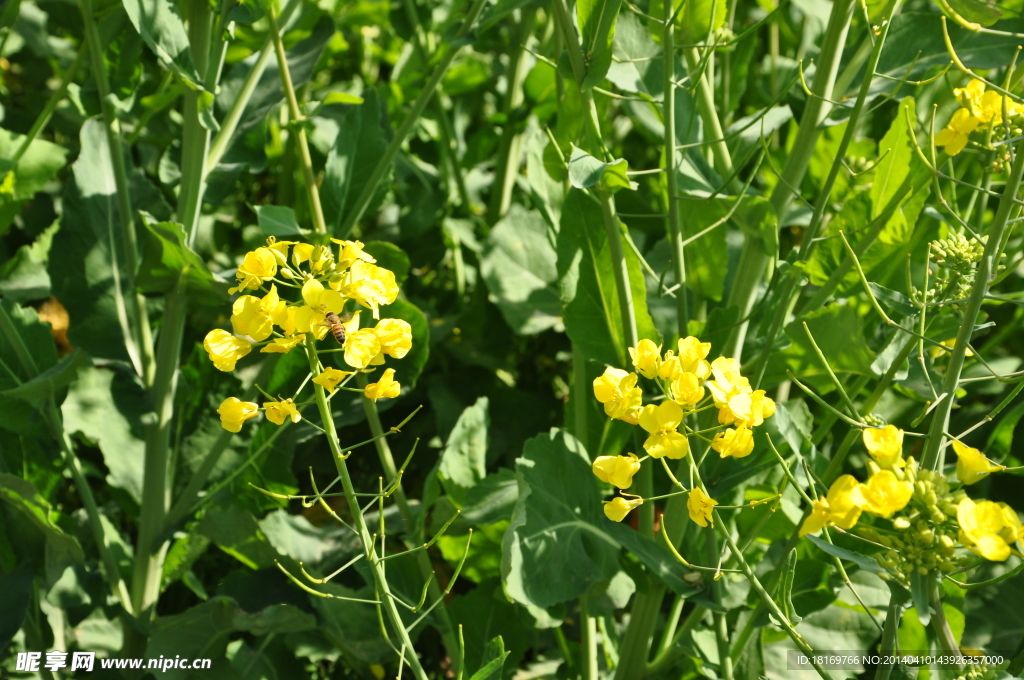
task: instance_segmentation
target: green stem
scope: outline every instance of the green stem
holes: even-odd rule
[[[102,42],[92,8],[92,0],[80,0],[85,34],[92,63],[93,74],[99,97],[115,182],[119,220],[122,240],[122,251],[126,272],[117,296],[123,299],[119,303],[131,312],[127,327],[123,329],[127,350],[137,372],[148,386],[152,381],[155,373],[153,349],[148,313],[144,298],[135,291],[135,278],[138,267],[138,249],[135,223],[124,152],[121,144],[120,127],[111,96]]]
[[[680,339],[685,337],[689,316],[687,301],[685,255],[679,217],[679,203],[676,170],[678,166],[678,154],[675,130],[675,45],[674,41],[675,23],[672,19],[675,2],[664,2],[663,58],[664,80],[663,121],[667,195],[667,230],[671,246],[676,282],[677,321]]]
[[[332,412],[323,387],[314,383],[315,398],[334,462],[341,481],[346,500],[356,529],[362,544],[366,562],[370,569],[376,591],[381,601],[380,606],[386,614],[400,649],[405,650],[406,661],[416,680],[429,680],[421,664],[392,596],[382,563],[374,550],[374,540],[369,531],[347,465],[336,430]],[[313,336],[307,333],[305,347],[311,372],[315,379],[320,373],[320,365]]]
[[[49,99],[21,144],[10,160],[16,165],[41,131],[45,128],[57,106],[64,98],[68,86],[87,56],[89,41],[82,43],[75,59],[65,72],[58,86]]]
[[[184,94],[182,149],[182,178],[177,207],[177,214],[184,227],[186,242],[190,247],[194,242],[205,186],[205,161],[211,132],[202,125],[200,112],[202,92],[187,88]],[[197,71],[205,76],[209,65],[210,39],[213,18],[208,0],[188,0],[188,29],[190,48]]]
[[[270,57],[273,53],[274,41],[269,36],[245,80],[227,115],[221,123],[220,129],[210,146],[205,165],[205,172],[209,173],[214,169],[223,157],[227,150],[249,102],[268,64]]]
[[[586,595],[580,597],[580,624],[581,634],[580,653],[581,657],[580,662],[582,680],[598,680],[599,676],[598,665],[597,634],[597,626],[596,619],[589,614],[588,607],[588,599]]]
[[[318,191],[304,124],[305,120],[301,113],[292,80],[285,50],[277,21],[276,10],[271,2],[267,17],[270,23],[270,29],[282,82],[289,108],[291,131],[295,136],[304,178],[311,215],[315,232],[319,234],[327,234],[327,228]]]
[[[932,416],[927,444],[922,463],[925,468],[942,470],[944,457],[945,433],[948,429],[949,417],[962,372],[966,351],[990,284],[990,280],[996,271],[999,247],[1019,189],[1024,168],[1024,140],[1015,148],[1015,157],[990,229],[982,258],[977,267],[970,297],[964,311],[956,341],[950,354],[942,389],[942,394]]]
[[[892,598],[889,604],[879,649],[879,654],[883,656],[890,656],[896,652],[900,616],[903,608]],[[889,680],[894,664],[879,664],[876,669],[875,680]]]
[[[688,651],[683,647],[675,644],[699,624],[708,611],[702,606],[697,604],[687,616],[683,623],[669,640],[663,641],[657,657],[646,667],[645,677],[656,677],[668,671]]]
[[[707,146],[713,154],[713,164],[717,172],[723,179],[732,178],[730,189],[739,189],[739,184],[735,172],[731,156],[725,137],[714,99],[714,90],[706,72],[696,81],[696,102],[698,106],[698,111],[705,128],[705,137],[715,140]],[[691,47],[683,50],[688,69],[691,74],[699,73],[700,55],[696,48]]]
[[[337,234],[342,237],[350,233],[353,227],[362,217],[398,151],[405,142],[413,127],[437,88],[455,56],[460,51],[463,40],[472,28],[486,0],[472,0],[472,4],[466,13],[464,21],[453,41],[454,45],[442,47],[446,52],[437,63],[419,95],[412,105],[385,151],[371,173],[365,186],[342,222]]]
[[[439,631],[446,651],[453,664],[453,669],[457,674],[461,670],[457,662],[459,655],[459,644],[452,621],[433,571],[429,556],[425,550],[417,550],[415,554],[422,578],[428,583],[428,594],[433,601],[442,601],[438,606]],[[374,401],[363,396],[362,402],[378,456],[385,473],[387,483],[392,485],[399,474]],[[422,522],[417,522],[410,507],[403,485],[399,481],[395,486],[393,495],[408,534],[412,536],[412,541],[418,546],[423,544]],[[368,380],[366,374],[360,372],[357,378],[360,387],[365,389]],[[406,545],[410,548],[416,546]]]
[[[822,122],[829,112],[835,82],[856,0],[836,0],[833,4],[818,60],[814,81],[810,89],[814,95],[808,99],[795,141],[770,199],[779,224],[783,224],[793,197],[793,189],[800,186],[813,155]],[[725,354],[740,359],[749,323],[749,319],[761,280],[770,261],[758,239],[746,238],[742,250],[738,275],[729,295],[728,304],[738,306],[742,322],[731,332],[725,347]]]
[[[959,657],[960,653],[959,645],[946,617],[939,590],[939,581],[933,578],[929,588],[929,603],[933,611],[931,622],[940,646],[947,655],[954,655]],[[959,670],[963,669],[963,660],[958,660],[954,665]]]
[[[719,656],[719,671],[723,680],[733,680],[733,660],[730,655],[728,626],[725,612],[714,611],[712,614],[714,623],[714,628]],[[717,563],[720,555],[714,529],[709,527],[705,532],[708,565],[713,565]],[[716,602],[720,603],[722,599],[722,585],[720,580],[714,578],[711,585],[713,598]]]

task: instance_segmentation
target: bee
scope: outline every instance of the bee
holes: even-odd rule
[[[328,327],[338,343],[344,345],[346,338],[346,330],[344,324],[351,320],[352,314],[344,314],[340,316],[332,312],[328,312],[325,316],[325,321],[322,325]]]

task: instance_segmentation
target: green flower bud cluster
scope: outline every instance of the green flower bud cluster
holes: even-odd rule
[[[935,286],[927,292],[926,298],[931,302],[941,298],[951,300],[962,299],[969,296],[974,281],[976,266],[983,256],[986,242],[985,235],[978,239],[957,233],[952,233],[945,238],[930,242],[931,259],[937,265],[946,270],[945,274],[935,271]]]
[[[866,538],[889,548],[876,555],[876,560],[887,572],[882,578],[892,577],[908,587],[912,573],[926,574],[932,571],[949,573],[961,566],[962,559],[955,555],[959,526],[956,521],[957,505],[964,496],[963,490],[952,491],[944,476],[934,471],[919,468],[917,461],[911,457],[904,472],[906,478],[914,484],[914,490],[911,500],[903,511],[892,519],[892,531],[871,527],[863,527],[861,533]]]

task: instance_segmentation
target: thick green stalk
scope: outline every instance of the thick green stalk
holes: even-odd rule
[[[708,77],[708,73],[704,72],[696,83],[696,101],[698,108],[698,112],[704,125],[704,135],[712,141],[707,145],[713,156],[713,166],[720,176],[724,179],[732,178],[729,189],[739,189],[739,184],[735,176],[735,172],[722,125],[716,109],[714,97],[714,89]],[[700,55],[696,48],[691,47],[683,50],[688,70],[691,74],[699,73]]]
[[[868,98],[876,70],[891,22],[885,19],[892,16],[901,0],[890,0],[882,13],[881,29],[873,47],[863,81],[828,175],[818,197],[811,220],[802,242],[797,256],[800,261],[807,261],[821,227],[826,209],[831,203],[831,194],[840,172],[843,168],[843,160],[856,131],[858,122]],[[794,268],[789,272],[782,297],[777,307],[763,348],[754,365],[759,373],[754,385],[759,385],[776,339],[791,308],[801,279],[798,270]]]
[[[835,0],[817,62],[817,68],[811,90],[814,95],[808,99],[793,148],[788,157],[770,200],[780,225],[783,223],[793,198],[793,191],[799,188],[811,160],[820,130],[820,125],[831,109],[832,93],[856,0]],[[758,288],[770,259],[757,239],[747,237],[743,247],[737,277],[729,294],[728,304],[738,306],[741,321],[731,333],[725,347],[725,354],[740,359],[749,323],[749,316],[757,295]]]
[[[56,108],[64,98],[68,86],[87,56],[90,42],[86,41],[81,44],[77,56],[65,72],[58,86],[54,91],[21,144],[10,160],[16,165],[20,160],[31,144],[47,124]]]
[[[506,92],[503,110],[507,118],[499,142],[499,150],[490,200],[486,217],[488,224],[493,225],[506,214],[510,206],[512,193],[518,173],[521,158],[522,135],[519,121],[513,120],[513,113],[524,101],[523,82],[527,74],[526,62],[527,52],[526,45],[534,28],[537,10],[533,7],[522,7],[518,31],[512,52],[509,56],[512,69],[508,77],[508,88]]]
[[[255,89],[265,70],[273,51],[274,43],[272,38],[268,37],[266,42],[252,68],[246,78],[240,91],[228,113],[220,125],[220,129],[210,146],[205,165],[205,170],[207,174],[215,168],[225,154]]]
[[[289,108],[291,131],[295,136],[307,192],[307,197],[315,231],[320,234],[327,234],[327,228],[319,195],[306,133],[303,123],[304,119],[301,112],[288,65],[287,56],[277,22],[276,10],[271,2],[268,14],[271,33],[284,91]]]
[[[900,617],[902,610],[902,605],[898,604],[892,597],[888,607],[885,623],[879,648],[879,655],[888,656],[896,653]],[[875,680],[888,680],[895,665],[879,664],[876,668]]]
[[[667,231],[671,246],[676,285],[677,320],[680,338],[686,337],[686,330],[689,318],[687,301],[685,255],[680,225],[679,202],[676,171],[678,166],[678,151],[676,147],[675,120],[675,22],[671,19],[676,2],[664,2],[663,56],[664,84],[663,116],[667,198]]]
[[[111,96],[102,43],[92,7],[92,0],[80,0],[85,36],[88,43],[94,78],[100,101],[115,182],[119,221],[121,230],[123,260],[125,265],[124,284],[118,295],[124,299],[122,303],[130,312],[128,327],[123,329],[127,350],[137,372],[148,386],[153,379],[155,371],[152,340],[147,308],[143,297],[135,291],[135,278],[138,267],[138,249],[135,223],[124,152],[122,147],[119,124]]]
[[[580,628],[581,632],[580,653],[580,667],[582,680],[598,680],[599,676],[598,665],[597,634],[597,620],[589,614],[588,599],[586,594],[580,598]]]
[[[454,39],[455,47],[441,47],[447,51],[439,60],[419,95],[410,108],[391,141],[371,173],[364,188],[345,217],[338,232],[340,236],[348,235],[356,223],[361,219],[371,200],[394,158],[406,140],[416,122],[435,92],[452,61],[461,48],[460,43],[472,28],[486,0],[472,0],[472,4],[467,12],[461,27]]]
[[[993,220],[988,233],[984,253],[977,267],[969,301],[965,307],[956,341],[950,354],[939,401],[934,410],[929,430],[929,436],[923,458],[923,466],[937,471],[942,469],[944,458],[945,433],[948,429],[949,417],[959,384],[967,348],[984,301],[987,296],[991,279],[997,270],[999,249],[1024,173],[1024,140],[1015,148],[1015,157]]]
[[[725,612],[713,611],[712,615],[720,663],[719,672],[723,680],[733,680],[733,660],[730,655],[728,625]],[[719,548],[714,529],[710,527],[705,530],[708,565],[715,564],[719,557]],[[722,599],[722,581],[713,579],[711,585],[712,591],[715,601],[720,603]]]
[[[428,553],[424,550],[418,550],[415,554],[422,578],[428,583],[428,594],[432,600],[442,601],[437,610],[437,618],[440,624],[439,629],[445,649],[452,662],[452,669],[457,675],[460,671],[459,664],[459,644],[451,618],[446,606],[442,599],[443,595],[437,582],[433,575],[433,570]],[[387,484],[393,484],[398,475],[398,471],[374,401],[363,397],[362,401],[377,453],[385,474]],[[394,497],[408,535],[412,537],[407,543],[407,549],[423,545],[422,522],[417,523],[409,504],[402,483],[398,482],[392,495]],[[361,373],[357,377],[360,387],[365,388],[368,381],[365,374]]]
[[[382,563],[374,550],[374,541],[368,529],[347,465],[336,430],[330,404],[321,385],[314,383],[315,398],[334,462],[342,483],[345,498],[351,514],[353,523],[361,541],[366,562],[370,569],[376,591],[381,601],[380,606],[386,614],[400,649],[405,650],[405,659],[416,680],[429,680],[421,664],[392,596]],[[320,373],[320,366],[313,336],[307,333],[305,345],[311,373],[316,378]]]
[[[200,117],[200,98],[203,93],[187,87],[184,95],[183,118],[181,182],[176,210],[178,218],[184,226],[187,243],[192,246],[197,231],[194,227],[198,220],[205,186],[205,176],[204,169],[210,133],[202,124]],[[188,0],[189,17],[188,30],[191,51],[196,70],[205,76],[209,61],[212,14],[207,0]]]

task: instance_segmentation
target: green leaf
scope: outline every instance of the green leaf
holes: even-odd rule
[[[91,365],[89,358],[82,352],[77,349],[56,364],[31,380],[15,388],[0,392],[4,398],[13,397],[23,400],[42,410],[50,398],[56,398],[59,392],[69,384],[76,376],[79,369]]]
[[[229,284],[215,279],[205,263],[186,243],[183,226],[175,222],[154,222],[144,216],[143,221],[148,233],[136,281],[137,288],[141,293],[156,294],[165,294],[183,285],[191,301],[198,304],[219,305],[227,302]]]
[[[468,491],[461,517],[470,526],[484,525],[511,518],[518,495],[518,484],[514,473],[506,468],[502,468],[495,473],[486,476]]]
[[[210,508],[199,522],[195,531],[213,541],[220,549],[251,569],[274,568],[274,560],[280,557],[278,551],[270,544],[256,520],[249,512],[234,506],[224,508]]]
[[[1024,413],[1024,403],[1019,403],[1007,412],[999,421],[988,437],[985,449],[986,455],[995,460],[1001,460],[1012,451],[1012,444],[1016,427]]]
[[[84,562],[84,554],[80,545],[75,538],[64,533],[51,517],[52,507],[29,482],[10,474],[0,472],[0,499],[9,504],[31,522],[45,539],[45,571],[47,588],[58,581],[67,567]]]
[[[497,223],[488,235],[481,259],[481,269],[493,302],[497,305],[509,326],[518,334],[531,335],[561,325],[561,303],[557,287],[557,256],[553,241],[554,235],[541,214],[514,204],[504,218]]]
[[[323,110],[320,115],[336,122],[337,131],[327,156],[324,179],[320,193],[328,229],[340,238],[347,238],[347,234],[336,233],[351,203],[360,196],[378,159],[382,157],[392,134],[382,119],[382,103],[375,90],[366,90],[364,105],[340,105]],[[370,214],[380,205],[387,193],[390,183],[390,169],[375,189],[374,195],[367,207],[366,213]]]
[[[0,300],[0,313],[6,317],[5,324],[12,330],[10,334],[0,330],[0,359],[3,363],[0,367],[0,411],[4,414],[0,421],[0,427],[22,435],[49,437],[50,430],[40,412],[30,404],[14,395],[6,396],[6,391],[18,389],[43,372],[47,371],[57,363],[56,348],[48,324],[41,323],[35,310],[6,300]]]
[[[6,574],[0,575],[0,654],[4,651],[21,628],[33,598],[33,573],[27,562],[23,562],[15,569]]]
[[[775,370],[769,368],[769,372],[782,373],[781,362],[785,362],[796,375],[801,378],[828,375],[809,340],[802,324],[806,322],[812,336],[834,372],[865,374],[870,370],[875,356],[868,346],[864,335],[863,322],[851,305],[830,304],[786,325],[785,332],[793,343],[781,353],[776,353],[772,360]]]
[[[4,298],[17,302],[22,302],[47,298],[50,294],[50,280],[47,270],[47,263],[53,238],[59,227],[58,223],[46,228],[33,244],[21,246],[14,255],[0,266],[0,293]]]
[[[728,13],[726,0],[688,0],[685,7],[676,20],[683,33],[681,37],[683,41],[691,43],[700,43],[707,39],[710,33],[719,29],[725,23]]]
[[[465,641],[465,663],[467,668],[481,668],[492,658],[487,655],[490,641],[496,636],[500,636],[509,653],[506,662],[510,669],[516,667],[530,646],[535,632],[535,623],[527,610],[509,601],[504,593],[500,582],[496,579],[481,584],[467,593],[456,595],[448,605],[448,610],[455,624],[462,624]]]
[[[634,190],[638,187],[637,183],[630,181],[627,176],[628,164],[625,159],[619,159],[605,164],[573,144],[568,166],[570,183],[575,188],[584,189],[592,187],[599,183],[613,193],[623,188]]]
[[[490,641],[485,649],[484,656],[485,663],[471,676],[470,680],[499,680],[502,676],[502,671],[504,663],[510,652],[504,650],[503,639],[499,636]]]
[[[914,306],[910,298],[899,292],[869,281],[868,286],[874,296],[885,310],[892,316],[913,316],[917,314],[919,310]]]
[[[779,247],[779,229],[778,220],[772,205],[767,199],[757,196],[744,196],[733,216],[733,220],[738,224],[745,233],[756,238],[761,242],[763,250],[769,256],[773,257],[777,255]]]
[[[302,231],[298,225],[294,210],[285,206],[261,205],[253,208],[257,215],[258,226],[265,236],[293,236],[302,234]]]
[[[715,300],[722,300],[728,267],[727,224],[723,224],[697,237],[702,232],[725,218],[736,199],[717,198],[711,199],[696,198],[684,201],[681,208],[687,217],[682,223],[683,238],[698,237],[685,247],[687,286],[690,290]],[[759,226],[755,232],[766,250],[769,242],[763,236]],[[744,201],[751,200],[747,196]]]
[[[125,490],[137,502],[141,502],[145,444],[145,435],[142,422],[153,418],[143,387],[123,368],[81,368],[62,407],[65,430],[70,434],[78,433],[97,445],[102,452],[108,471],[107,483]]]
[[[906,97],[901,102],[897,113],[893,118],[890,128],[879,143],[878,151],[880,159],[876,166],[870,193],[872,204],[871,219],[877,217],[915,166],[917,159],[911,144],[910,135],[914,133],[908,126],[908,120],[916,122],[914,97]]]
[[[392,271],[395,275],[396,282],[399,286],[403,285],[408,277],[410,266],[409,257],[403,249],[393,243],[385,241],[370,241],[364,245],[363,250],[376,259],[376,265]]]
[[[808,535],[807,538],[824,552],[844,560],[853,562],[863,569],[877,574],[885,571],[873,558],[830,543],[818,537]]]
[[[329,93],[322,101],[322,105],[326,106],[333,104],[346,104],[359,105],[365,102],[364,98],[345,92],[334,91]]]
[[[462,412],[451,433],[440,460],[439,477],[446,491],[459,508],[464,504],[469,490],[486,477],[487,430],[490,424],[488,410],[488,397],[480,397],[473,406],[468,407]]]
[[[188,34],[176,4],[168,0],[124,0],[123,4],[130,21],[148,46],[166,66],[188,82],[194,89],[203,89],[203,78],[197,71],[191,54]]]
[[[911,576],[911,593],[912,601],[917,612],[918,619],[923,625],[927,626],[930,621],[931,614],[929,602],[929,583],[930,577],[926,574],[921,574],[915,571]]]
[[[586,73],[582,83],[583,88],[591,88],[603,82],[612,62],[615,26],[622,0],[578,0],[576,4],[577,19],[582,35],[582,48],[586,69]]]
[[[559,285],[566,331],[574,344],[590,360],[609,365],[625,365],[626,353],[618,295],[614,283],[614,267],[619,266],[612,261],[600,207],[582,190],[571,190],[562,209],[562,222],[557,239]],[[639,261],[631,250],[626,248],[625,253],[639,339],[648,338],[660,344],[660,336],[647,310],[645,280]]]
[[[0,128],[0,235],[6,231],[16,215],[20,212],[22,203],[30,200],[50,182],[65,165],[68,151],[64,147],[42,139],[34,139],[15,166],[10,160],[21,146],[26,137]]]
[[[987,27],[993,24],[1003,17],[998,4],[989,0],[949,0],[949,5],[955,12],[968,21],[974,23]]]

